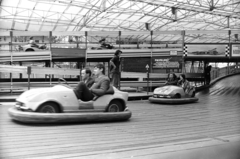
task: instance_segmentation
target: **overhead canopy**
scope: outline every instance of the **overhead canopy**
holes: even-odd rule
[[[37,31],[121,31],[163,31],[200,30],[240,30],[240,0],[152,0],[0,0],[0,30]],[[217,34],[209,36],[210,35],[192,34],[186,34],[186,42],[201,42],[201,38],[208,42],[227,42],[229,39],[227,35]],[[176,41],[181,40],[181,37],[174,35],[162,35],[156,37],[156,40],[163,41]],[[134,36],[137,38],[149,39],[149,36]],[[233,36],[238,42],[240,33],[236,32],[237,36]]]

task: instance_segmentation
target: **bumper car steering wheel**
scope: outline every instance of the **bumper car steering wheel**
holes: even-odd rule
[[[67,81],[63,78],[58,78],[58,84],[64,84],[68,85]]]

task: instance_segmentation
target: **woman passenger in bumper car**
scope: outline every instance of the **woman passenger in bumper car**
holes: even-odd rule
[[[179,79],[177,83],[178,86],[182,87],[186,95],[192,96],[192,93],[195,92],[195,87],[190,85],[189,81],[187,80],[185,74],[180,74],[179,77]]]
[[[167,85],[177,85],[178,81],[178,79],[175,73],[169,73],[167,79],[166,83],[164,84]]]

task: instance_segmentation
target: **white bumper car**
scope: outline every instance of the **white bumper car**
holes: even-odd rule
[[[182,87],[177,86],[173,85],[169,85],[165,86],[159,87],[154,90],[153,95],[152,97],[149,97],[149,101],[155,103],[173,104],[179,104],[190,103],[198,101],[198,98],[195,97],[195,90],[194,88],[190,90],[188,94],[185,93]]]
[[[126,106],[128,98],[128,93],[120,91],[113,87],[114,91],[114,94],[106,94],[88,102],[84,102],[80,100],[78,100],[72,88],[68,85],[60,84],[50,88],[46,88],[32,89],[27,91],[23,93],[16,99],[16,103],[14,107],[9,109],[8,112],[12,119],[22,122],[29,123],[54,123],[58,122],[62,123],[67,122],[83,122],[106,121],[114,121],[127,120],[131,117],[131,113]]]
[[[47,47],[44,45],[39,45],[41,46],[30,44],[25,45],[21,46],[21,49],[25,52],[40,51],[47,50]]]

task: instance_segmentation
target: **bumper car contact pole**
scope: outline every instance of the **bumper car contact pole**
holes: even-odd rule
[[[147,63],[146,67],[147,75],[147,96],[149,93],[149,65]]]

